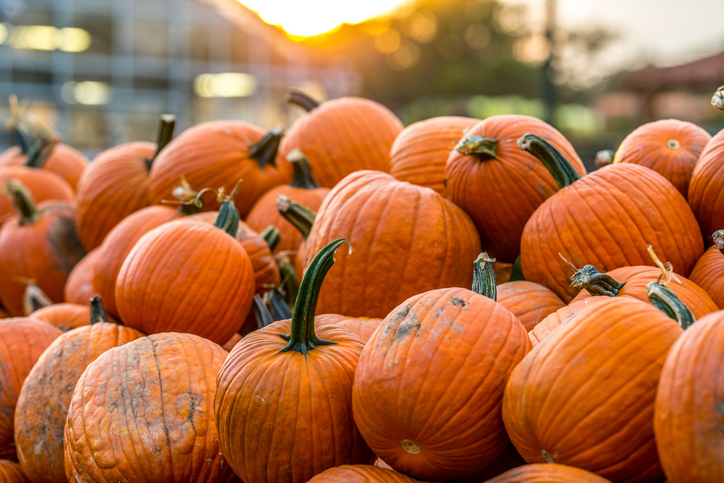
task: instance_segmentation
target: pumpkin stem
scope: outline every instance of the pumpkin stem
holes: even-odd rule
[[[266,305],[262,299],[259,295],[255,295],[253,301],[252,307],[257,321],[257,326],[259,330],[269,325],[274,322],[274,320]]]
[[[306,241],[316,217],[315,212],[305,206],[290,199],[285,195],[279,195],[276,203],[279,213],[299,231],[300,231]]]
[[[172,114],[162,114],[159,119],[159,122],[157,136],[157,148],[151,159],[147,159],[147,168],[150,170],[153,163],[161,151],[173,138],[176,121],[176,117]]]
[[[464,155],[475,156],[480,161],[490,160],[496,158],[496,149],[498,141],[496,139],[492,139],[481,136],[468,136],[467,132],[465,132],[463,137],[454,148],[455,150]]]
[[[274,321],[292,319],[292,313],[286,301],[283,293],[280,289],[275,287],[269,292],[267,292],[271,309],[271,314]]]
[[[180,212],[185,215],[191,215],[199,213],[203,210],[204,203],[201,195],[209,189],[205,189],[200,192],[197,192],[192,188],[183,175],[180,177],[180,185],[175,188],[172,192],[172,194],[177,200],[162,200],[161,203],[166,204],[178,204]]]
[[[478,294],[489,298],[497,302],[497,292],[495,274],[492,264],[496,260],[490,258],[486,252],[481,252],[474,263],[472,290]]]
[[[285,101],[290,104],[296,105],[304,109],[308,112],[318,107],[321,104],[315,100],[305,93],[299,90],[295,89],[290,89],[286,96]]]
[[[652,281],[647,284],[646,289],[647,296],[650,302],[669,317],[677,321],[684,331],[695,322],[695,317],[691,311],[678,297],[671,289],[657,281]]]
[[[715,245],[720,252],[724,254],[724,230],[717,230],[712,236],[713,241]]]
[[[249,146],[250,151],[249,152],[248,157],[254,159],[258,162],[260,170],[264,170],[267,164],[271,164],[272,166],[276,166],[276,158],[279,146],[284,133],[282,126],[277,126],[269,131],[257,142]]]
[[[573,183],[581,178],[566,158],[554,147],[542,138],[534,134],[526,133],[517,142],[518,146],[523,150],[535,156],[547,169],[561,189]]]
[[[510,276],[509,281],[525,281],[525,280],[522,268],[522,264],[520,254],[515,261],[512,267]]]
[[[711,100],[711,103],[716,109],[724,111],[724,86],[720,86],[714,94]]]
[[[592,296],[605,296],[614,297],[618,295],[625,283],[620,283],[608,274],[601,273],[594,265],[585,265],[583,268],[579,269],[559,253],[559,255],[567,264],[573,268],[575,272],[570,278],[570,286],[576,289],[586,289]]]
[[[100,295],[96,293],[90,300],[90,324],[93,325],[100,322],[107,323],[109,322],[109,318]]]
[[[52,305],[53,303],[37,284],[35,280],[28,280],[25,291],[23,295],[23,312],[26,317],[31,315],[34,312],[42,308]]]
[[[284,290],[285,298],[289,306],[295,304],[299,289],[299,282],[298,275],[286,252],[285,252],[276,258],[281,273],[282,279],[280,285]]]
[[[238,191],[242,181],[240,179],[229,197],[223,197],[223,189],[219,189],[219,197],[223,200],[220,207],[217,218],[214,224],[216,227],[223,230],[233,237],[235,237],[237,232],[240,219],[239,213],[233,202],[234,199]]]
[[[41,214],[36,205],[31,193],[18,181],[10,178],[9,178],[6,181],[6,190],[13,203],[15,210],[19,217],[19,225],[25,225],[32,224],[40,218]]]
[[[43,167],[49,156],[55,147],[60,143],[60,139],[46,133],[40,133],[30,145],[27,152],[26,166],[39,169]]]
[[[678,278],[673,271],[673,266],[669,261],[665,264],[660,260],[654,251],[652,246],[648,244],[647,250],[657,267],[661,270],[661,274],[657,280],[660,284],[662,277],[664,281],[663,285],[667,288],[672,280],[676,280],[678,283],[682,283]]]
[[[292,164],[293,170],[293,178],[290,186],[305,189],[312,189],[319,188],[319,186],[313,178],[311,165],[308,159],[300,149],[293,149],[286,158]]]
[[[613,164],[615,155],[614,151],[609,149],[605,149],[597,152],[594,163],[597,168],[601,168],[608,165]]]
[[[278,245],[281,240],[281,236],[278,229],[274,226],[270,225],[259,234],[266,242],[272,252]]]
[[[314,329],[314,322],[318,298],[322,284],[327,273],[334,263],[334,253],[339,246],[344,243],[349,243],[346,239],[342,238],[329,243],[319,251],[309,265],[303,278],[295,304],[291,321],[291,335],[282,337],[289,342],[280,352],[295,351],[304,354],[320,345],[329,345],[335,343],[319,339],[316,335]]]

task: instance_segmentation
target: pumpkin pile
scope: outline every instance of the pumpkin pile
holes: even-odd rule
[[[8,129],[18,144],[0,157],[0,482],[65,483],[189,483],[420,482],[699,483],[724,481],[724,252],[724,207],[717,199],[724,186],[724,130],[712,137],[694,124],[673,120],[656,121],[634,130],[611,157],[612,163],[589,174],[569,141],[553,127],[531,116],[503,115],[486,118],[436,117],[404,127],[392,112],[374,101],[350,97],[319,103],[297,90],[287,100],[308,112],[286,131],[280,126],[267,131],[240,120],[197,124],[174,137],[175,117],[161,115],[156,143],[134,142],[106,149],[90,163],[46,127],[25,118],[15,99]]]

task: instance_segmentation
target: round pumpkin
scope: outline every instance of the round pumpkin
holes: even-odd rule
[[[123,481],[138,483],[174,483],[182,481],[204,483],[237,481],[219,445],[214,416],[215,377],[228,353],[219,346],[193,334],[165,333],[141,338],[103,353],[84,370],[72,394],[64,434],[65,472],[68,481],[100,482]]]
[[[494,478],[486,481],[486,483],[611,483],[609,480],[593,473],[575,467],[558,464],[532,464],[521,466],[510,470]]]
[[[672,183],[681,194],[686,198],[691,177],[695,165],[702,151],[712,137],[702,128],[692,123],[673,119],[668,119],[647,123],[637,128],[625,138],[616,152],[613,163],[632,163],[647,167],[659,173]]]
[[[19,147],[11,148],[0,154],[0,167],[13,166],[24,166],[29,168],[40,169],[47,172],[55,174],[61,178],[75,191],[80,179],[89,163],[88,158],[79,151],[67,145],[54,141],[53,146],[49,147],[49,151],[44,152],[39,156],[30,156]]]
[[[527,116],[513,115],[490,116],[469,129],[449,156],[445,173],[447,192],[451,200],[471,216],[480,235],[482,246],[499,261],[513,263],[520,254],[520,242],[524,226],[538,206],[558,191],[558,186],[543,164],[539,163],[532,155],[519,149],[515,141],[528,132],[540,135],[565,154],[578,174],[585,175],[585,168],[572,146],[556,129],[541,120]]]
[[[394,471],[369,465],[343,465],[328,469],[309,480],[309,483],[415,483],[419,481]]]
[[[529,337],[534,347],[553,331],[553,330],[568,320],[582,310],[587,307],[610,299],[606,296],[594,296],[580,299],[579,301],[573,301],[567,305],[550,314],[546,317],[531,330],[529,332]]]
[[[465,131],[471,128],[481,120],[472,118],[452,116],[440,116],[413,123],[403,129],[395,139],[390,151],[390,174],[399,180],[430,188],[442,195],[447,194],[444,183],[446,163],[451,151],[462,137]]]
[[[458,207],[432,190],[395,180],[391,175],[375,171],[359,171],[348,176],[330,192],[317,215],[306,245],[306,260],[332,240],[343,237],[349,239],[353,253],[337,253],[337,262],[330,272],[320,294],[318,308],[320,313],[333,313],[356,317],[384,318],[391,310],[411,296],[433,289],[447,287],[471,287],[472,277],[470,266],[480,251],[480,242],[474,226],[469,217]]]
[[[64,302],[85,305],[89,305],[91,297],[97,293],[94,284],[96,265],[100,255],[100,249],[95,249],[90,252],[77,263],[68,276],[64,290]]]
[[[14,417],[17,400],[24,382],[36,362],[51,343],[62,334],[60,330],[47,323],[28,318],[10,318],[0,320],[0,459],[18,460],[14,443]]]
[[[704,254],[697,262],[689,277],[691,281],[706,291],[720,309],[724,308],[724,255],[722,251],[724,248],[724,230],[719,230],[712,235],[715,245],[708,248]]]
[[[332,188],[352,172],[363,170],[376,170],[385,172],[389,170],[389,153],[394,140],[404,127],[399,120],[390,110],[378,103],[370,100],[354,97],[346,97],[330,100],[319,104],[307,98],[300,102],[298,93],[292,97],[296,104],[303,104],[309,112],[295,123],[289,130],[280,147],[280,154],[286,158],[295,148],[301,151],[308,157],[316,180],[321,187]]]
[[[69,303],[60,303],[51,305],[39,309],[28,315],[28,317],[48,323],[65,332],[90,324],[90,309],[89,305],[84,305]]]
[[[12,461],[0,459],[0,483],[27,483],[28,481],[18,464]]]
[[[724,374],[721,370],[724,363],[724,312],[720,311],[701,318],[676,341],[667,357],[663,367],[656,397],[654,416],[654,429],[661,463],[668,482],[705,483],[724,480],[724,448],[722,410],[724,406]]]
[[[0,184],[5,186],[8,179],[13,179],[21,183],[30,192],[37,203],[50,200],[65,201],[71,201],[75,199],[75,194],[69,184],[57,175],[53,173],[41,170],[36,170],[25,167],[4,167],[0,169]],[[0,196],[0,226],[9,218],[15,214],[11,199],[5,196]]]
[[[724,129],[713,136],[702,152],[692,174],[689,187],[688,200],[690,206],[699,223],[703,236],[708,246],[711,242],[710,235],[724,226],[724,212],[718,198],[719,194],[724,188]]]
[[[497,301],[510,310],[523,324],[527,331],[531,331],[537,324],[550,314],[566,305],[555,293],[543,286],[532,282],[522,281],[505,282],[497,286]]]

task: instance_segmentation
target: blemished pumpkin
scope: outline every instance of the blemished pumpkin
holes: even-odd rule
[[[705,290],[720,309],[724,309],[724,251],[724,230],[718,230],[711,236],[714,242],[714,246],[708,248],[697,262],[689,277],[689,280]]]
[[[388,109],[375,101],[354,97],[344,97],[327,101],[320,104],[300,92],[292,92],[288,99],[292,103],[303,107],[309,112],[297,121],[289,130],[280,147],[280,154],[285,157],[295,149],[302,151],[308,158],[313,169],[315,179],[321,187],[332,188],[344,178],[355,171],[368,170],[389,171],[389,152],[394,141],[403,128],[402,122]]]
[[[23,473],[18,463],[8,460],[0,459],[0,483],[28,483],[27,479]]]
[[[582,176],[586,173],[584,166],[570,143],[555,128],[536,118],[518,115],[490,116],[469,129],[451,153],[447,162],[445,174],[447,193],[450,199],[471,216],[480,235],[482,245],[495,260],[513,263],[520,253],[520,242],[525,224],[540,204],[557,192],[558,186],[545,167],[530,154],[519,149],[515,141],[528,132],[540,135],[565,154],[576,173]]]
[[[724,406],[724,373],[721,369],[724,363],[724,312],[719,311],[701,318],[675,342],[664,363],[656,397],[654,416],[654,430],[662,467],[669,483],[706,483],[724,480],[724,450],[722,410]]]
[[[143,483],[168,483],[187,482],[206,483],[238,481],[224,458],[226,454],[219,446],[214,414],[215,377],[228,353],[218,345],[192,334],[170,332],[141,338],[103,353],[85,369],[77,383],[70,402],[64,433],[65,472],[68,481]]]
[[[64,290],[64,302],[85,305],[89,305],[91,297],[97,292],[94,285],[94,280],[97,261],[100,255],[100,249],[94,249],[79,261],[71,271],[68,276]]]
[[[30,192],[37,203],[50,200],[65,201],[71,202],[75,199],[75,194],[69,184],[57,175],[53,173],[40,170],[35,170],[23,166],[19,167],[4,167],[0,168],[0,185],[7,185],[7,180],[10,179],[20,182]],[[8,197],[0,195],[0,226],[9,218],[15,214],[12,200]]]
[[[615,297],[583,309],[557,328],[531,351],[513,371],[507,383],[503,404],[503,418],[510,440],[528,463],[557,463],[585,469],[617,482],[645,482],[658,481],[664,477],[659,462],[653,428],[654,400],[664,360],[672,345],[683,332],[678,323],[656,307],[630,297]]]
[[[392,470],[377,467],[368,465],[343,465],[328,469],[309,480],[309,483],[416,483],[419,481]]]
[[[647,167],[659,173],[672,183],[685,199],[688,195],[688,188],[694,167],[702,151],[711,138],[708,132],[693,123],[672,119],[667,119],[648,123],[638,127],[626,137],[619,147],[613,159],[613,163],[632,163]]]
[[[395,139],[390,151],[390,174],[399,180],[430,188],[444,196],[446,192],[444,181],[446,164],[451,151],[462,137],[465,131],[471,128],[480,121],[479,119],[454,116],[440,116],[413,123],[403,129]]]
[[[23,383],[37,361],[49,345],[62,334],[60,330],[44,322],[28,318],[9,318],[0,320],[0,459],[18,460],[14,442],[14,415],[17,402]]]
[[[565,302],[569,302],[578,292],[566,282],[571,269],[564,259],[579,267],[589,263],[604,272],[625,266],[654,265],[647,248],[650,244],[657,254],[672,263],[675,273],[687,276],[702,253],[704,246],[695,217],[681,194],[664,178],[653,170],[635,164],[623,163],[607,166],[581,178],[562,154],[545,140],[533,134],[527,134],[517,141],[522,149],[532,152],[550,169],[562,189],[541,204],[525,225],[521,243],[521,262],[525,279],[541,284],[552,290]]]
[[[77,196],[78,214],[78,234],[86,249],[90,250],[99,246],[110,231],[127,216],[151,204],[148,193],[150,169],[159,153],[172,139],[175,125],[175,116],[165,114],[160,117],[157,142],[131,142],[116,146],[98,154],[83,175],[79,183]],[[172,199],[170,192],[168,199]]]
[[[315,303],[326,273],[333,264],[335,250],[346,241],[339,239],[324,247],[312,260],[301,284],[292,319],[273,323],[244,337],[230,353],[218,374],[215,410],[220,442],[229,464],[245,483],[279,483],[291,481],[303,482],[331,467],[348,464],[371,464],[374,457],[357,430],[353,421],[351,397],[354,374],[363,345],[362,341],[350,331],[332,324],[315,324]]]
[[[707,246],[711,243],[710,235],[724,226],[724,211],[718,198],[719,194],[724,188],[724,129],[713,136],[702,152],[692,174],[688,195],[688,202],[699,224]]]
[[[85,368],[107,350],[130,342],[145,336],[134,329],[110,322],[99,297],[95,296],[91,308],[85,307],[86,326],[69,331],[56,339],[41,356],[24,382],[18,401],[15,414],[15,443],[19,461],[26,476],[32,483],[66,483],[63,446],[64,430],[69,406],[73,391]]]
[[[514,281],[501,284],[497,286],[497,301],[509,309],[512,313],[518,317],[525,327],[527,331],[530,331],[547,316],[566,305],[555,293],[543,286],[532,282],[522,281]]]
[[[498,476],[487,481],[486,483],[612,483],[607,479],[602,477],[594,473],[575,467],[558,464],[528,464],[512,469]]]
[[[36,205],[28,191],[17,181],[9,180],[6,186],[13,200],[17,214],[4,222],[0,234],[0,300],[11,315],[23,315],[22,299],[26,287],[24,281],[28,279],[35,280],[43,291],[54,302],[59,303],[63,301],[63,292],[67,277],[77,262],[85,256],[85,251],[77,237],[75,219],[76,211],[72,203],[49,201]]]
[[[480,251],[480,241],[472,221],[460,208],[430,189],[398,181],[389,174],[376,171],[359,171],[348,176],[330,192],[317,215],[305,246],[307,263],[319,249],[336,238],[348,238],[353,248],[352,253],[338,253],[336,266],[331,269],[319,298],[318,307],[319,313],[333,313],[356,317],[384,318],[393,309],[411,296],[433,289],[448,287],[472,287],[472,272],[469,267]]]

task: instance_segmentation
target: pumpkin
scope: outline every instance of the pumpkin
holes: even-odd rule
[[[196,335],[182,333],[162,333],[148,336],[106,351],[88,365],[80,377],[71,398],[64,433],[65,472],[68,481],[143,483],[175,483],[180,481],[203,483],[238,481],[224,459],[225,454],[219,446],[214,414],[215,377],[228,353],[219,346]]]
[[[49,201],[36,205],[28,191],[18,182],[9,179],[7,186],[16,207],[17,214],[5,222],[0,233],[0,271],[3,275],[0,279],[0,300],[11,315],[23,315],[22,299],[25,288],[24,279],[34,279],[52,301],[57,303],[63,301],[63,291],[68,275],[78,261],[86,255],[76,234],[75,207],[70,203]]]
[[[236,333],[221,347],[229,353],[242,338],[241,334],[237,333]]]
[[[76,264],[69,274],[64,289],[64,301],[70,303],[85,305],[89,305],[91,297],[97,292],[94,286],[94,280],[97,261],[100,256],[100,249],[98,248],[91,251]]]
[[[668,119],[647,123],[637,128],[625,138],[616,152],[613,163],[632,163],[647,167],[659,173],[672,183],[686,199],[691,176],[695,165],[702,151],[712,137],[702,128],[692,123],[673,119]]]
[[[305,246],[307,260],[331,240],[342,237],[349,238],[353,252],[337,254],[337,264],[330,272],[320,294],[318,305],[319,313],[333,313],[356,317],[384,318],[393,309],[411,296],[433,289],[445,287],[471,287],[472,273],[469,266],[480,251],[480,242],[474,226],[469,217],[455,205],[432,190],[395,180],[391,175],[375,171],[359,171],[348,176],[330,192],[317,215]]]
[[[67,201],[71,201],[76,197],[70,185],[61,178],[53,173],[40,170],[35,170],[25,167],[4,167],[0,169],[0,183],[6,186],[8,178],[18,181],[30,192],[37,203],[50,200]],[[11,199],[5,196],[0,196],[0,226],[9,218],[15,214]]]
[[[148,334],[163,332],[189,332],[223,345],[240,329],[250,309],[254,293],[254,272],[247,253],[234,237],[238,227],[239,215],[232,203],[236,190],[224,202],[214,225],[197,220],[185,219],[172,221],[150,231],[141,237],[123,263],[116,282],[115,297],[117,310],[124,324]]]
[[[221,187],[230,192],[237,180],[242,179],[245,183],[234,202],[242,218],[246,217],[253,204],[266,192],[275,186],[287,183],[291,180],[291,165],[276,154],[283,133],[281,128],[275,128],[265,134],[260,128],[245,122],[237,121],[214,121],[199,124],[185,131],[170,143],[159,155],[151,168],[149,192],[151,204],[157,204],[170,197],[180,177],[184,176],[191,186]],[[206,211],[218,210],[219,204],[210,194],[203,199]]]
[[[523,281],[514,281],[501,284],[497,286],[497,301],[510,310],[523,324],[528,332],[531,330],[548,315],[565,306],[564,302],[554,293],[542,285],[531,282]]]
[[[724,379],[721,368],[724,363],[724,311],[702,317],[675,342],[664,363],[656,397],[654,415],[654,429],[661,463],[668,482],[675,483],[679,482],[696,483],[724,481],[724,442],[722,438],[724,397],[722,390]]]
[[[718,195],[724,188],[724,129],[713,136],[702,152],[692,174],[688,195],[688,202],[699,223],[702,232],[708,246],[711,242],[708,237],[716,230],[724,226],[724,211],[720,207]]]
[[[28,317],[48,323],[65,332],[90,324],[90,307],[87,305],[83,305],[71,303],[60,303],[51,305],[39,309],[27,315]]]
[[[444,183],[445,169],[450,152],[455,146],[465,131],[471,128],[481,120],[477,119],[453,116],[442,116],[428,119],[411,124],[403,129],[395,139],[390,151],[390,174],[399,180],[430,188],[442,195],[446,193]]]
[[[253,206],[246,219],[247,224],[254,230],[260,232],[271,224],[279,230],[280,241],[275,249],[275,253],[282,251],[296,251],[303,240],[302,234],[277,211],[277,200],[280,195],[284,195],[289,199],[302,204],[313,210],[318,210],[330,190],[326,188],[320,188],[316,183],[312,175],[311,167],[308,160],[299,150],[291,152],[287,159],[292,164],[294,171],[291,184],[274,187],[263,195]]]
[[[15,414],[15,443],[20,463],[29,480],[34,482],[67,483],[64,465],[63,441],[65,424],[73,391],[85,368],[107,350],[130,342],[145,336],[136,330],[110,322],[99,297],[95,296],[90,308],[85,307],[85,326],[67,332],[56,339],[41,356],[26,379],[19,396]]]
[[[515,141],[527,132],[532,132],[546,139],[570,159],[576,172],[582,176],[587,172],[570,143],[553,127],[542,121],[532,117],[516,115],[490,116],[468,130],[450,155],[446,165],[445,177],[448,197],[472,217],[481,238],[481,243],[495,260],[513,263],[520,253],[520,242],[525,224],[541,203],[556,193],[559,187],[544,166],[528,153],[521,151]]]
[[[531,330],[529,332],[529,337],[533,346],[535,346],[547,336],[556,328],[578,313],[580,311],[587,307],[610,299],[606,296],[591,296],[577,301],[573,301],[567,305],[550,314],[546,317]]]
[[[309,483],[415,483],[419,481],[392,470],[366,465],[343,465],[328,469],[309,480]]]
[[[334,263],[334,252],[345,240],[337,240],[324,247],[312,260],[301,284],[292,319],[273,323],[244,337],[230,353],[218,374],[215,410],[220,443],[234,472],[246,483],[268,482],[305,481],[331,467],[347,464],[372,463],[372,455],[354,425],[351,404],[352,380],[363,345],[360,339],[349,331],[332,324],[314,324],[315,303],[326,273]]]
[[[0,483],[27,483],[28,481],[18,464],[12,461],[0,459]]]
[[[78,210],[78,234],[86,249],[90,250],[99,246],[110,231],[127,216],[151,204],[148,192],[149,186],[149,172],[159,153],[172,139],[175,123],[175,116],[165,114],[160,117],[157,143],[143,142],[131,142],[116,146],[100,153],[90,165],[79,182],[77,198]],[[174,181],[178,184],[178,176]]]
[[[513,371],[506,386],[503,402],[503,418],[510,440],[528,463],[557,463],[585,469],[617,482],[650,482],[662,479],[653,429],[654,400],[662,367],[669,349],[682,332],[681,327],[658,308],[630,297],[615,297],[583,309],[555,330],[532,350]]]
[[[524,326],[507,308],[484,295],[462,288],[448,288],[429,291],[412,297],[391,311],[365,345],[355,375],[352,399],[355,423],[373,452],[396,470],[419,479],[442,480],[464,476],[481,469],[501,455],[509,444],[503,425],[500,410],[507,376],[531,348]],[[477,270],[473,286],[481,287],[483,270]]]
[[[528,464],[512,469],[498,476],[487,481],[486,483],[611,483],[609,480],[593,473],[575,467],[558,464]]]
[[[291,127],[280,147],[281,156],[287,157],[293,150],[298,149],[308,157],[316,180],[321,187],[332,188],[350,173],[362,170],[375,170],[387,172],[389,168],[389,153],[394,140],[402,130],[403,126],[397,117],[385,107],[375,101],[354,97],[345,97],[327,101],[320,104],[300,92],[292,92],[289,101],[305,108],[309,112]]]
[[[381,323],[383,319],[378,318],[356,317],[348,317],[337,314],[324,314],[322,315],[318,315],[315,319],[315,323],[330,323],[348,329],[359,337],[363,343],[367,343],[370,338],[377,328]]]
[[[705,290],[720,309],[724,309],[724,258],[722,250],[724,250],[724,230],[719,230],[712,235],[715,245],[708,248],[704,254],[697,262],[689,277],[689,280]]]
[[[548,166],[562,189],[540,206],[526,223],[521,244],[521,261],[526,280],[539,283],[554,291],[565,302],[569,302],[578,291],[566,283],[570,268],[560,255],[578,267],[588,263],[606,271],[626,266],[654,265],[647,250],[648,244],[665,259],[671,262],[676,273],[687,276],[703,251],[703,244],[696,220],[683,197],[667,180],[653,170],[635,164],[623,163],[607,166],[581,178],[564,157],[550,144],[538,136],[527,134],[519,140],[521,148],[532,152]]]
[[[45,350],[62,332],[51,325],[34,319],[24,318],[10,318],[0,320],[0,459],[18,460],[14,443],[14,416],[16,405],[23,383],[38,359]]]

